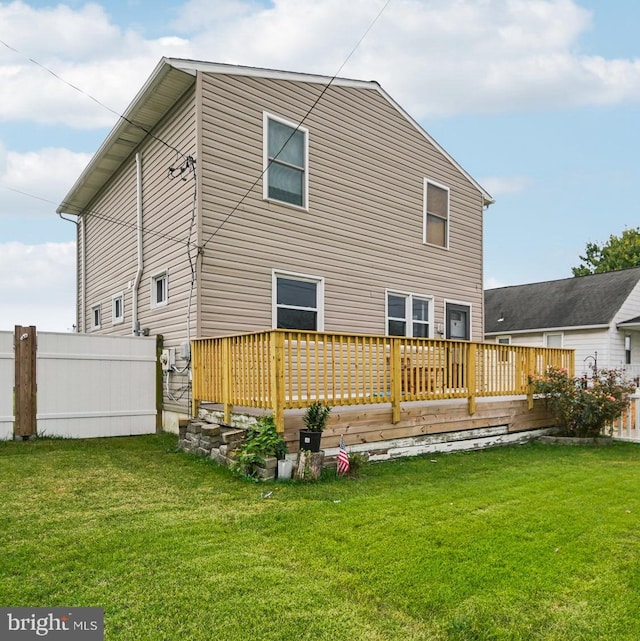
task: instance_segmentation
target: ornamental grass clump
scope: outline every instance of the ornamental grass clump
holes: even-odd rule
[[[581,437],[596,437],[604,433],[605,427],[625,412],[629,406],[630,396],[635,390],[635,386],[624,379],[618,370],[593,369],[593,376],[588,379],[569,376],[566,369],[550,367],[545,375],[529,377],[534,394],[544,397],[547,406],[553,415],[562,436]]]

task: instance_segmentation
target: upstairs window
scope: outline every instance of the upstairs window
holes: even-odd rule
[[[264,119],[265,138],[264,145],[264,199],[273,200],[304,208],[307,208],[308,176],[308,130],[272,116],[265,114]]]
[[[274,273],[274,324],[275,328],[323,331],[323,279],[315,277],[282,273]]]
[[[432,299],[411,294],[387,292],[387,335],[394,336],[421,337],[426,338],[431,337],[432,317]]]
[[[424,184],[424,210],[423,233],[423,243],[438,246],[448,248],[449,220],[449,190],[448,188],[425,179]]]

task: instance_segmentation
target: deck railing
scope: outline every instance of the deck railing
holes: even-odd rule
[[[548,366],[565,367],[572,375],[574,371],[574,350],[530,347],[460,341],[285,330],[269,330],[255,333],[193,340],[192,347],[193,389],[194,407],[200,402],[220,403],[224,406],[225,420],[229,421],[233,406],[271,409],[279,430],[283,430],[285,409],[306,407],[313,401],[320,400],[331,406],[382,403],[391,403],[394,423],[400,420],[400,402],[462,398],[468,399],[470,413],[474,414],[476,398],[486,396],[527,395],[532,405],[533,396],[527,375],[544,373]]]

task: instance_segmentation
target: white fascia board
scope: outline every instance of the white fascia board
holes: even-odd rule
[[[496,336],[520,334],[550,333],[553,332],[567,332],[581,330],[587,330],[608,329],[611,327],[607,324],[602,325],[580,326],[566,326],[556,327],[534,328],[518,330],[504,329],[498,332],[485,332],[485,336]]]
[[[441,153],[481,192],[484,201],[484,205],[488,206],[494,203],[495,199],[453,158],[450,154],[435,141],[422,126],[380,86],[377,82],[372,83],[383,97],[433,145]]]
[[[367,81],[305,73],[235,65],[183,59],[170,58],[166,61],[173,67],[194,75],[198,72],[275,79],[321,84],[325,85],[331,83],[332,85],[371,89],[376,89],[379,85],[374,81]]]

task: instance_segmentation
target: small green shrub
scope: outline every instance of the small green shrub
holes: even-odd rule
[[[273,417],[265,415],[258,418],[255,424],[248,429],[245,438],[233,455],[233,461],[230,467],[233,472],[241,476],[255,477],[257,468],[264,465],[266,457],[275,457],[282,460],[286,455],[288,450],[283,438],[277,433]]]
[[[349,460],[349,469],[348,474],[351,476],[358,476],[364,466],[368,463],[369,459],[368,455],[364,453],[358,452],[350,452],[348,456]]]
[[[314,432],[321,432],[325,429],[328,418],[332,408],[319,401],[315,401],[310,405],[309,405],[303,417],[304,424],[307,430]]]

